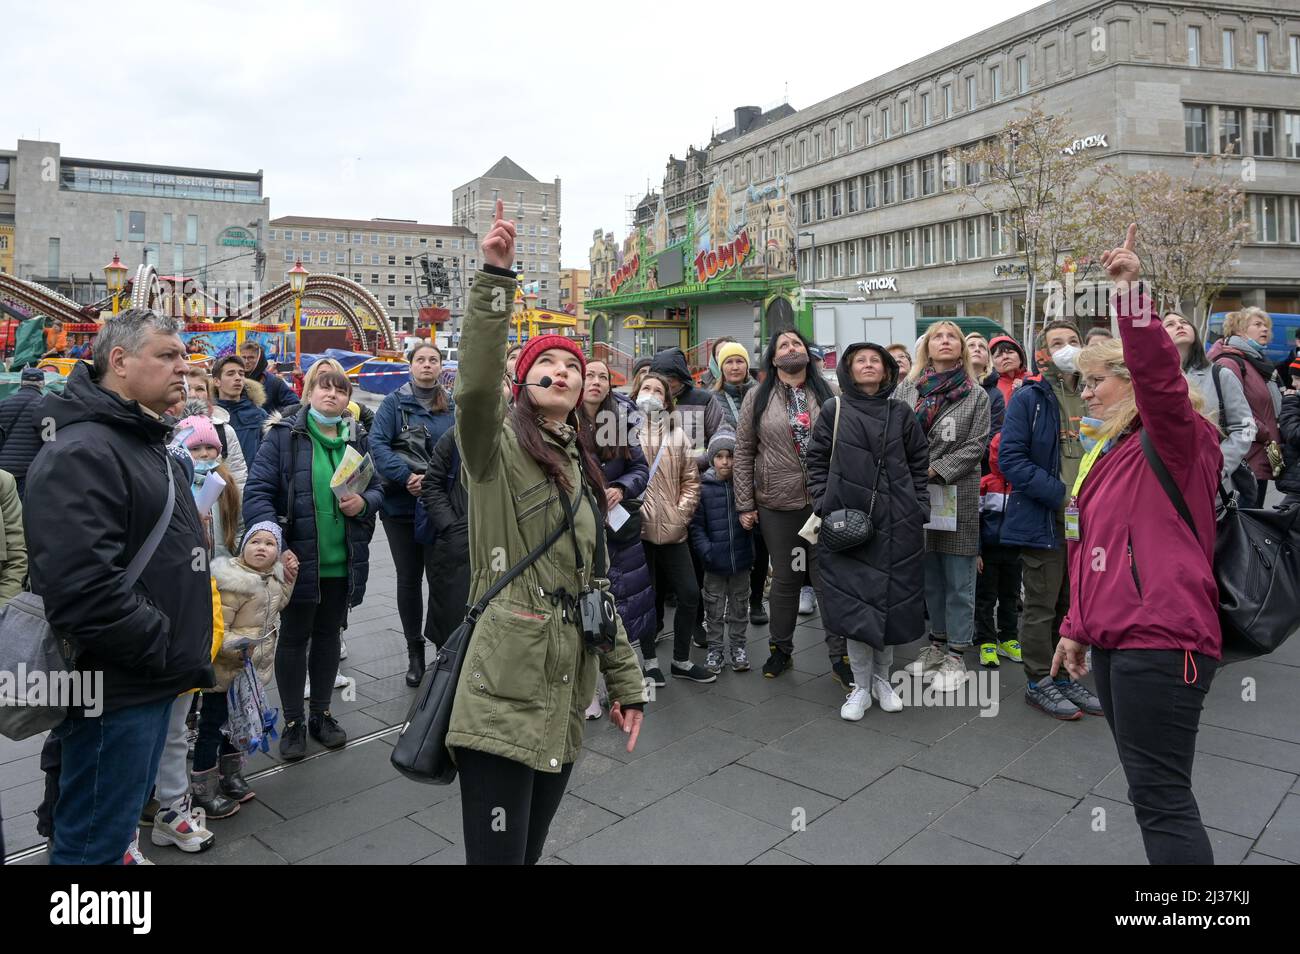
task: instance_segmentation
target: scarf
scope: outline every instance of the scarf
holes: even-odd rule
[[[806,386],[788,386],[789,397],[786,404],[793,440],[801,462],[805,462],[811,434],[811,420],[808,399],[808,391]]]
[[[441,385],[436,383],[432,388],[425,388],[417,385],[412,378],[410,385],[412,395],[423,405],[426,410],[431,411],[433,403],[441,389]]]
[[[1276,367],[1270,363],[1266,357],[1262,346],[1252,339],[1241,336],[1232,336],[1226,343],[1226,347],[1234,350],[1261,375],[1265,381],[1271,381]]]
[[[916,383],[918,398],[914,408],[917,419],[927,434],[943,410],[946,403],[958,404],[972,391],[974,383],[966,374],[963,366],[960,365],[946,372],[937,372],[931,367],[927,367]]]

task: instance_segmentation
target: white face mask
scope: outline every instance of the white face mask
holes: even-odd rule
[[[1052,358],[1053,362],[1058,369],[1065,373],[1078,373],[1077,358],[1082,349],[1076,345],[1066,345],[1053,353]]]
[[[664,410],[665,406],[662,400],[656,395],[649,393],[644,393],[637,399],[637,406],[644,414],[651,415],[658,414]]]

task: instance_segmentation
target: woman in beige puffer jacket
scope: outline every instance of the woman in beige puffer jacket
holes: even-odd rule
[[[664,597],[669,589],[676,594],[672,672],[676,677],[698,682],[714,682],[717,676],[690,660],[690,650],[700,592],[687,540],[689,526],[700,498],[700,478],[692,441],[673,414],[674,407],[669,380],[654,371],[642,378],[636,398],[643,417],[640,427],[640,444],[652,471],[641,505],[642,539],[651,579],[656,582],[655,596],[657,629],[662,629]],[[667,685],[651,644],[650,654],[645,656],[645,676],[660,688]]]

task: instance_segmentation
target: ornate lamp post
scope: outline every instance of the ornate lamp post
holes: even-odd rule
[[[119,255],[115,253],[113,261],[104,267],[107,289],[111,297],[112,316],[116,317],[119,312],[119,301],[121,293],[124,289],[128,267],[121,263]]]
[[[294,298],[295,369],[301,370],[301,304],[306,281],[309,273],[303,266],[300,258],[288,272],[288,279]]]

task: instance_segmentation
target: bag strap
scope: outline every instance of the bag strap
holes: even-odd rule
[[[878,494],[878,489],[888,446],[888,437],[891,414],[890,413],[891,408],[887,403],[885,426],[883,434],[881,451],[878,457],[877,470],[873,485],[871,498],[867,514],[868,519],[872,517]]]
[[[1221,365],[1216,362],[1211,364],[1212,376],[1218,402],[1219,414],[1218,424],[1222,432],[1226,434],[1228,430],[1226,419],[1226,409],[1224,396],[1220,379],[1221,374],[1226,373]]]
[[[164,448],[164,461],[167,484],[167,498],[163,510],[144,543],[129,564],[126,573],[126,584],[128,589],[134,586],[142,574],[146,566],[156,551],[170,523],[175,504],[175,484],[172,470],[170,453]]]
[[[665,430],[664,440],[655,456],[649,471],[645,489],[637,499],[643,499],[648,491],[661,459],[667,447],[668,440],[667,439],[668,432]]]
[[[1199,534],[1184,497],[1169,473],[1163,461],[1152,444],[1147,429],[1143,428],[1139,434],[1143,451],[1148,463],[1154,472],[1162,487],[1182,519],[1190,528],[1195,538],[1199,541]]]
[[[501,593],[507,585],[521,574],[555,544],[566,529],[567,522],[560,524],[549,534],[547,538],[504,574],[467,613],[465,620],[473,625],[486,609],[491,600]]]

